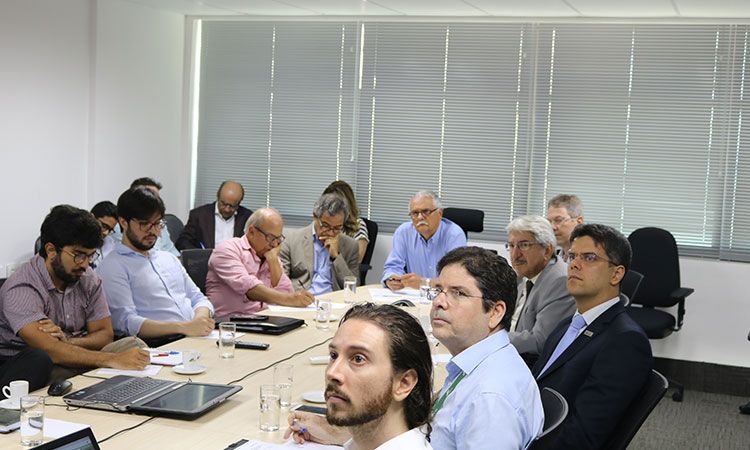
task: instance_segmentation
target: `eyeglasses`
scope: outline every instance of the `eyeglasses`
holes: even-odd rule
[[[435,209],[430,209],[414,210],[410,211],[409,215],[410,215],[412,219],[417,219],[420,215],[424,217],[424,218],[428,218],[431,214],[437,210],[437,208],[433,208]]]
[[[549,222],[553,225],[558,227],[562,224],[568,221],[574,221],[578,218],[576,217],[563,218],[561,217],[557,217],[553,219],[548,219]]]
[[[113,227],[111,227],[106,223],[100,219],[97,219],[99,223],[101,228],[108,233],[110,233],[113,231]]]
[[[518,247],[522,251],[527,251],[533,246],[538,245],[544,247],[542,244],[536,242],[522,241],[517,243],[511,242],[506,242],[505,246],[506,250],[511,251]]]
[[[147,232],[154,228],[157,230],[161,230],[166,227],[166,223],[162,218],[154,222],[145,221],[145,220],[132,219],[138,224],[141,232]]]
[[[275,241],[279,243],[280,245],[285,240],[285,236],[283,234],[279,236],[275,236],[271,234],[264,232],[263,230],[256,226],[255,229],[264,235],[266,241],[270,244],[274,242]]]
[[[321,227],[324,231],[332,231],[336,233],[338,233],[342,231],[344,227],[343,225],[337,226],[331,226],[331,225],[316,218],[316,219]]]
[[[61,248],[57,250],[66,253],[73,256],[73,261],[78,265],[84,265],[88,261],[89,263],[96,262],[99,257],[99,252],[96,251],[91,254],[87,254],[82,252],[73,252]]]
[[[617,266],[617,264],[612,261],[602,257],[593,252],[576,253],[568,251],[563,254],[563,258],[566,263],[573,262],[578,257],[583,263],[588,264],[592,264],[599,260],[604,261],[611,265]]]
[[[469,295],[461,291],[452,289],[444,290],[440,288],[431,288],[427,290],[427,297],[430,301],[434,301],[440,294],[445,294],[447,299],[453,303],[459,303],[462,299],[473,298],[478,298],[482,299],[485,297]]]
[[[236,210],[240,207],[239,203],[237,204],[233,204],[225,202],[220,199],[218,199],[218,204],[219,208],[232,210]]]

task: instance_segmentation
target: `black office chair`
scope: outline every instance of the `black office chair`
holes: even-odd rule
[[[369,241],[364,255],[362,261],[359,266],[359,277],[360,285],[365,285],[367,272],[372,268],[370,264],[374,250],[378,231],[378,224],[370,219],[362,218],[367,227]]]
[[[653,370],[646,385],[639,395],[635,398],[624,414],[612,435],[608,438],[607,442],[602,448],[610,450],[625,450],[632,439],[655,407],[663,397],[668,388],[669,382],[664,376],[655,370]]]
[[[34,244],[34,255],[39,254],[40,251],[42,246],[41,240],[41,236],[37,238]]]
[[[640,285],[644,277],[641,273],[631,269],[627,271],[625,275],[621,281],[620,286],[621,294],[625,295],[627,299],[625,306],[627,309],[634,300]]]
[[[739,407],[740,413],[748,415],[750,415],[750,402],[747,403]],[[748,335],[748,339],[750,342],[750,332]],[[0,287],[2,283],[0,281]]]
[[[685,298],[695,291],[691,288],[681,287],[677,245],[671,233],[662,229],[650,227],[636,230],[628,236],[633,252],[631,268],[645,275],[638,292],[638,297],[632,303],[627,313],[643,328],[649,339],[662,339],[681,328],[685,312]],[[669,378],[670,383],[678,389],[672,396],[674,401],[682,401],[684,390],[683,385]],[[677,305],[677,318],[668,312],[654,307],[668,308]]]
[[[529,445],[529,450],[540,450],[546,448],[555,438],[559,434],[560,426],[567,416],[569,411],[569,407],[564,397],[556,391],[546,386],[540,391],[544,414],[544,423],[542,433]]]
[[[182,260],[182,264],[193,281],[204,294],[206,293],[206,280],[208,269],[208,262],[213,250],[214,249],[186,249],[181,251]]]
[[[164,219],[167,225],[167,228],[170,235],[170,238],[174,244],[179,237],[184,227],[183,221],[176,216],[172,214],[165,214]]]
[[[444,208],[443,213],[443,217],[448,219],[460,226],[468,239],[468,232],[482,232],[483,228],[484,212],[476,209],[454,208]]]
[[[0,287],[2,287],[2,286],[5,282],[8,279],[6,278],[0,278]]]

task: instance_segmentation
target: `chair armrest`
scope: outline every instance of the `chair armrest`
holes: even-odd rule
[[[677,322],[674,331],[679,331],[682,326],[685,313],[685,298],[694,292],[694,289],[690,288],[681,287],[676,289],[670,293],[670,297],[678,301],[678,305]]]
[[[692,294],[695,290],[691,288],[681,287],[676,289],[670,293],[670,297],[674,299],[683,299]]]

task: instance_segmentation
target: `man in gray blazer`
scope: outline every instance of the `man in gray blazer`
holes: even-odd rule
[[[506,227],[509,237],[506,247],[509,252],[512,264],[519,277],[517,307],[512,319],[509,334],[511,342],[530,366],[535,362],[542,350],[548,336],[558,323],[574,314],[575,310],[575,301],[569,294],[566,286],[567,272],[567,265],[555,255],[555,235],[550,222],[541,216],[522,216],[515,219]]]
[[[348,210],[345,200],[337,194],[324,194],[315,202],[312,225],[290,232],[282,245],[280,255],[284,270],[291,280],[294,291],[304,289],[316,295],[343,288],[345,276],[356,276],[359,268],[359,254],[358,245],[354,239],[341,233],[348,214]]]

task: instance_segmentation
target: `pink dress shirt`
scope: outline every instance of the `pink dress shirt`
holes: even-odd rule
[[[256,253],[249,243],[247,237],[243,236],[229,239],[218,244],[212,253],[209,260],[206,287],[207,296],[214,305],[216,317],[223,317],[235,314],[250,314],[267,308],[266,303],[249,300],[246,296],[246,292],[252,288],[261,284],[286,293],[293,293],[292,283],[284,271],[276,287],[272,287],[270,270],[267,264]]]

